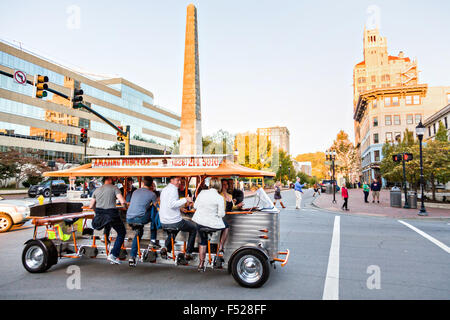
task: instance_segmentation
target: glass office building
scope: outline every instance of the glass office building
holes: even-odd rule
[[[12,74],[16,70],[22,70],[31,82],[36,74],[49,76],[48,86],[69,96],[75,86],[84,90],[83,99],[86,104],[118,126],[130,126],[131,134],[130,155],[161,154],[166,150],[169,154],[174,141],[179,134],[181,116],[160,106],[154,105],[153,94],[149,91],[122,78],[103,79],[99,80],[77,72],[5,42],[0,42],[0,70]],[[115,130],[91,113],[78,109],[73,109],[71,102],[49,92],[47,97],[40,99],[33,96],[33,85],[21,85],[9,77],[0,74],[0,151],[4,152],[12,148],[24,151],[30,149],[39,151],[45,159],[63,158],[67,163],[80,163],[84,152],[84,145],[79,141],[81,128],[88,129],[87,155],[116,155],[123,152],[123,143],[118,142]]]

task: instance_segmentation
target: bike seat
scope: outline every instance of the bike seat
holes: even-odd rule
[[[201,227],[200,229],[199,227],[199,232],[204,232],[210,234],[214,233],[215,232],[220,231],[220,230],[207,227]]]
[[[69,226],[73,225],[79,218],[68,218],[63,220],[66,225]]]

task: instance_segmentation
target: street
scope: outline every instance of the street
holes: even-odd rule
[[[0,235],[0,299],[210,299],[414,299],[448,299],[450,295],[450,226],[449,221],[434,221],[402,220],[374,217],[343,215],[320,210],[311,206],[312,190],[305,190],[302,210],[295,210],[295,198],[293,190],[282,191],[283,200],[287,208],[281,211],[281,236],[280,249],[288,248],[291,252],[288,264],[284,268],[278,265],[276,270],[271,269],[271,274],[267,283],[260,289],[247,289],[240,287],[226,271],[213,271],[209,269],[203,274],[197,272],[195,268],[184,269],[180,267],[140,264],[132,270],[126,262],[118,266],[110,265],[104,260],[81,259],[75,262],[80,267],[81,289],[68,289],[66,283],[70,275],[66,270],[75,260],[61,261],[47,272],[40,274],[30,274],[22,267],[21,256],[24,242],[33,236],[30,223]]]

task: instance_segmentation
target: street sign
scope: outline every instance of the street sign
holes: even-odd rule
[[[13,77],[14,81],[19,84],[26,85],[27,81],[26,75],[23,71],[17,70],[15,70]]]

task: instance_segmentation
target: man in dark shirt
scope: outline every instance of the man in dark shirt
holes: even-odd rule
[[[228,191],[231,195],[233,200],[234,206],[232,207],[236,210],[242,210],[244,203],[244,194],[242,190],[236,189],[234,187],[234,183],[233,179],[228,179],[228,184],[229,188]]]
[[[374,203],[375,201],[375,199],[377,199],[377,203],[381,202],[379,200],[379,199],[381,187],[381,183],[379,182],[378,178],[375,178],[370,187],[371,187],[372,194],[373,200],[372,202]]]
[[[136,187],[133,186],[133,178],[129,177],[128,177],[125,184],[127,189],[126,196],[124,190],[125,190],[123,185],[120,189],[120,190],[126,201],[127,202],[129,203],[131,199],[132,195],[135,190],[137,190]]]

